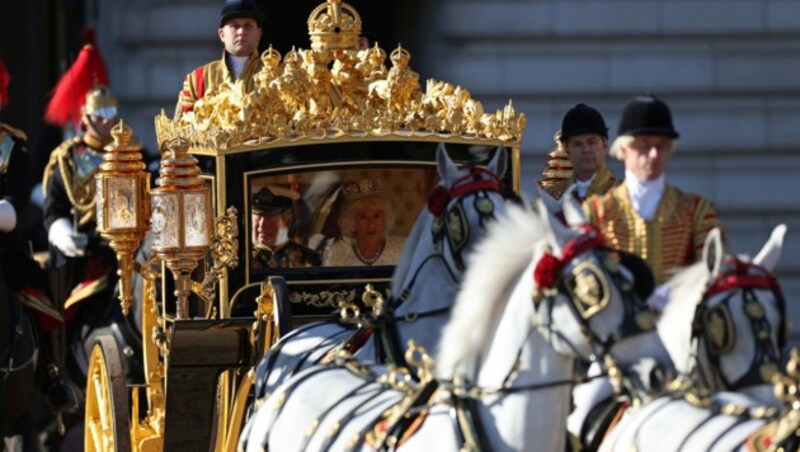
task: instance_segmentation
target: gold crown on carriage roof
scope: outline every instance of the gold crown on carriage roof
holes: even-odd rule
[[[383,182],[379,179],[363,179],[361,180],[347,182],[342,185],[341,191],[345,201],[348,203],[358,200],[370,197],[383,197],[385,193]]]
[[[361,33],[362,21],[359,14],[352,6],[339,0],[327,0],[326,3],[320,5],[313,10],[308,19],[308,28],[313,50],[357,49],[358,40]]]
[[[242,80],[211,87],[190,111],[171,120],[163,111],[154,120],[158,144],[177,137],[189,140],[195,148],[204,148],[217,155],[237,147],[278,147],[288,142],[297,143],[344,137],[356,138],[397,136],[405,139],[428,138],[435,133],[437,138],[462,137],[478,144],[482,141],[520,143],[526,124],[525,116],[514,108],[511,102],[493,112],[485,111],[482,103],[472,98],[467,90],[446,82],[428,78],[424,91],[417,74],[409,65],[411,53],[399,45],[390,55],[392,66],[388,71],[384,64],[387,53],[376,45],[366,51],[355,52],[361,28],[361,18],[353,8],[339,0],[327,0],[312,12],[308,22],[313,49],[288,52],[281,63],[279,53],[271,49],[264,55],[265,65],[254,77],[254,88],[249,88]]]

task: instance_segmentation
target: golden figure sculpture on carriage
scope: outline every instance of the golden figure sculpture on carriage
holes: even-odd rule
[[[356,51],[362,24],[358,11],[340,0],[328,0],[312,11],[308,20],[310,49],[294,48],[283,56],[271,47],[262,54],[263,69],[255,75],[255,89],[247,90],[242,82],[214,87],[176,120],[162,113],[155,118],[156,136],[162,153],[160,174],[152,190],[129,126],[119,122],[96,181],[98,230],[117,252],[121,282],[120,299],[124,310],[140,316],[145,374],[135,381],[125,381],[122,352],[111,337],[100,337],[91,355],[85,421],[86,450],[234,450],[254,380],[253,367],[279,336],[301,323],[331,316],[331,312],[359,301],[367,283],[384,295],[405,239],[437,181],[436,148],[444,142],[453,161],[485,166],[502,146],[508,148],[504,184],[520,192],[520,146],[526,118],[509,104],[491,113],[464,88],[431,78],[423,86],[411,66],[411,52],[399,45],[388,53],[377,44],[367,50]],[[146,259],[133,259],[139,245],[147,250]]]

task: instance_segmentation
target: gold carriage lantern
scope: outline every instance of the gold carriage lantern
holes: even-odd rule
[[[194,157],[188,154],[189,142],[179,138],[167,143],[161,162],[160,176],[156,182],[157,188],[151,191],[152,210],[151,215],[151,226],[154,237],[152,249],[173,273],[176,285],[175,294],[178,299],[176,313],[177,319],[186,319],[190,317],[189,308],[189,297],[192,285],[191,275],[199,260],[203,258],[209,249],[211,240],[212,220],[210,189],[200,177],[200,170]]]
[[[146,172],[139,146],[131,143],[132,131],[122,120],[110,130],[114,141],[105,148],[100,170],[95,176],[97,202],[96,207],[97,230],[110,244],[117,256],[121,288],[119,297],[124,314],[128,313],[132,298],[131,280],[132,274],[133,254],[147,231],[150,207],[147,192],[149,187],[150,175]]]

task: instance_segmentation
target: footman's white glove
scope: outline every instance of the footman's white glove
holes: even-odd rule
[[[0,200],[0,231],[5,232],[10,232],[15,228],[17,220],[17,216],[15,210],[13,206],[9,201],[5,200]]]
[[[84,250],[77,244],[74,236],[74,232],[69,220],[66,218],[58,218],[51,226],[48,232],[48,241],[62,252],[66,257],[78,257],[83,256]]]

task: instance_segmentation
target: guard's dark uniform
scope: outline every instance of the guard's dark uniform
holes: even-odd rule
[[[2,256],[3,273],[9,286],[18,300],[36,312],[40,325],[46,328],[56,327],[62,320],[60,315],[54,308],[47,293],[47,280],[44,271],[32,258],[16,229],[9,232],[0,232],[0,252]],[[27,176],[28,164],[27,138],[24,133],[6,124],[0,123],[0,196],[12,205],[18,217],[22,214],[27,205],[32,184]]]
[[[68,276],[66,279],[68,294],[63,302],[64,309],[69,313],[76,304],[98,293],[109,292],[113,287],[116,263],[114,254],[106,242],[96,233],[95,212],[95,202],[96,198],[94,176],[99,170],[99,165],[102,161],[102,150],[99,143],[86,136],[67,140],[54,150],[45,171],[43,182],[45,188],[44,217],[45,227],[49,230],[52,224],[60,218],[77,218],[78,232],[86,234],[87,240],[85,257],[66,258],[56,247],[52,247],[52,265],[57,268],[69,264]]]

